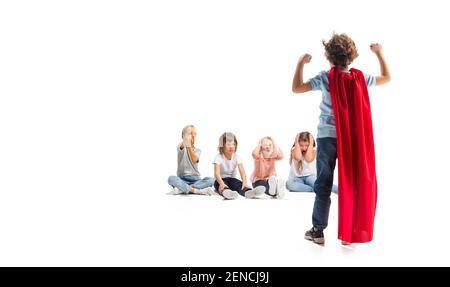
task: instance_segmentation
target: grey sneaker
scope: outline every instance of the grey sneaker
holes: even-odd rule
[[[249,190],[245,192],[245,197],[248,198],[255,198],[264,194],[265,190],[265,187],[263,186],[258,186],[253,189]]]
[[[278,179],[277,182],[276,197],[277,199],[281,199],[284,198],[285,192],[284,188],[285,184],[285,181],[282,179]]]
[[[215,191],[213,187],[208,187],[201,189],[197,189],[195,193],[201,195],[214,195],[215,193]]]
[[[270,178],[269,176],[268,182],[269,188],[268,192],[271,196],[275,196],[276,194],[277,185],[277,181],[275,177],[276,176],[271,176]]]
[[[222,196],[226,199],[232,200],[237,198],[240,195],[235,191],[233,191],[229,189],[224,189],[222,193]]]
[[[317,244],[323,244],[325,243],[323,231],[313,229],[315,228],[313,227],[305,233],[305,239],[312,241]]]

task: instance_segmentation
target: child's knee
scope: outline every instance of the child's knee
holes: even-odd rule
[[[168,180],[168,184],[171,185],[178,180],[178,177],[176,176],[169,176]]]
[[[293,181],[291,180],[287,180],[285,185],[286,189],[291,190],[293,190]]]
[[[213,185],[215,183],[215,179],[211,177],[207,177],[204,179],[208,184]]]

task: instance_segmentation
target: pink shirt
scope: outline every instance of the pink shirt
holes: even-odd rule
[[[276,174],[275,164],[276,158],[265,158],[261,157],[259,158],[254,160],[255,165],[254,166],[254,171],[251,177],[252,182],[254,182],[260,180],[265,180],[269,178],[271,176],[275,176]]]

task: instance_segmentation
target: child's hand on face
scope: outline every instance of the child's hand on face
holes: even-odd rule
[[[183,138],[183,146],[186,147],[192,147],[193,145],[193,139],[191,135],[190,134],[186,134]]]
[[[382,45],[377,43],[373,43],[375,44],[371,44],[370,47],[371,51],[375,53],[376,54],[378,54],[382,52]]]

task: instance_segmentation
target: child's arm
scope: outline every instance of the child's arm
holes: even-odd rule
[[[379,61],[380,65],[380,67],[381,75],[376,77],[376,86],[388,83],[390,80],[390,73],[388,67],[384,58],[384,55],[382,50],[382,46],[379,44],[371,44],[370,48],[376,55]]]
[[[309,145],[307,150],[305,154],[305,159],[308,163],[313,161],[314,160],[316,156],[316,152],[313,147],[314,139],[312,135],[310,133],[309,138]]]
[[[312,86],[311,86],[310,82],[304,83],[303,80],[303,68],[306,63],[309,63],[312,57],[308,54],[305,54],[299,61],[297,65],[296,71],[293,79],[292,90],[295,93],[302,93],[307,92],[312,90]]]
[[[194,151],[194,147],[193,149],[194,144],[194,140],[191,135],[186,135],[183,139],[183,141],[180,147],[180,149],[186,148],[188,152],[193,163],[198,163],[199,161],[199,159]]]
[[[223,192],[224,189],[229,187],[223,182],[223,181],[220,175],[220,165],[218,164],[214,164],[214,175],[216,180],[219,184],[219,192]]]
[[[194,163],[198,163],[199,162],[199,158],[195,152],[194,151],[194,139],[191,137],[187,139],[190,143],[190,144],[186,146],[189,154],[191,158]]]
[[[252,155],[254,159],[259,159],[260,157],[260,152],[261,146],[259,145],[253,150]]]
[[[188,152],[191,158],[193,163],[198,163],[199,161],[199,159],[194,151],[193,147],[191,146],[192,147],[187,147]]]
[[[252,188],[247,185],[247,177],[242,163],[238,165],[239,172],[242,180],[242,185],[241,189],[242,191],[245,187]]]
[[[276,144],[274,140],[272,140],[274,145],[274,150],[275,160],[282,160],[284,156],[282,151],[280,147]]]
[[[303,158],[301,149],[300,145],[298,141],[299,134],[298,133],[295,140],[295,144],[293,149],[291,150],[292,158],[296,160],[297,161],[301,161]]]

